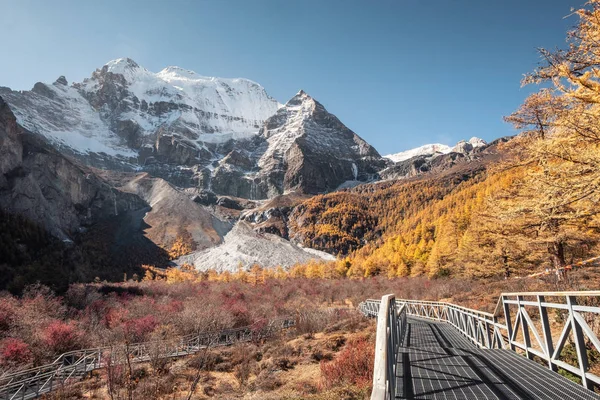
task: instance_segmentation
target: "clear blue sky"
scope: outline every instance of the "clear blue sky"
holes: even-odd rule
[[[300,89],[304,89],[383,154],[399,151],[432,142],[453,143],[464,138],[479,136],[487,140],[515,133],[501,118],[516,108],[531,89],[520,89],[521,76],[540,61],[535,47],[564,47],[566,30],[576,24],[576,17],[565,18],[582,0],[380,0],[376,1],[332,0],[264,0],[164,1],[0,0],[0,25],[3,31],[0,85],[29,90],[36,81],[52,82],[62,74],[70,81],[79,81],[111,59],[128,56],[155,73],[167,65],[177,65],[208,76],[244,77],[257,81],[276,99],[284,103]]]

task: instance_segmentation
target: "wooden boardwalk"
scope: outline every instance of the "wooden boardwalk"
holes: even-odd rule
[[[405,335],[398,350],[396,373],[396,399],[558,399],[563,400],[600,399],[600,396],[531,360],[508,349],[483,349],[478,347],[450,324],[409,316]]]

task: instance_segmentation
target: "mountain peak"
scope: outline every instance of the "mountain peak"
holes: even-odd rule
[[[112,60],[105,64],[103,68],[106,68],[107,71],[117,74],[122,74],[128,70],[134,70],[140,68],[139,64],[133,60],[129,58],[117,58],[119,59]]]
[[[484,140],[478,137],[473,137],[468,140],[468,142],[474,147],[481,147],[487,145],[487,142]]]
[[[216,79],[214,78],[208,78],[202,77],[194,71],[186,69],[176,66],[169,66],[158,72],[157,76],[164,78],[171,78],[171,79],[175,78],[182,79],[180,78],[189,79],[197,79],[201,78],[208,79]]]
[[[96,74],[104,75],[110,73],[123,76],[126,81],[130,83],[142,79],[151,73],[146,69],[130,58],[120,58],[107,62],[100,70],[96,70]]]
[[[61,75],[54,83],[54,85],[62,85],[66,86],[68,85],[68,81],[66,80],[65,76]]]
[[[316,103],[316,101],[309,95],[303,90],[300,90],[297,94],[292,97],[285,105],[285,106],[289,106],[293,107],[302,105],[303,104],[308,104],[312,105]]]

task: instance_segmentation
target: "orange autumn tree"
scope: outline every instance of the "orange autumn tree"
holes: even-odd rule
[[[196,246],[191,234],[185,230],[181,230],[176,237],[173,243],[168,251],[169,257],[172,260],[176,259],[184,255],[186,255],[196,250]]]
[[[596,244],[596,236],[600,231],[598,222],[600,191],[600,0],[590,0],[585,7],[573,13],[579,17],[579,23],[568,35],[569,49],[553,51],[539,50],[546,63],[526,76],[522,84],[550,84],[551,88],[546,88],[530,96],[521,107],[506,119],[524,132],[513,142],[516,156],[511,165],[524,171],[522,176],[510,190],[510,196],[506,196],[498,202],[496,210],[499,217],[510,227],[507,237],[512,237],[514,241],[524,242],[541,253],[547,252],[546,261],[556,268],[564,266],[582,251]]]

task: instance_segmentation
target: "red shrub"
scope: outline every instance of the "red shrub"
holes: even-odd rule
[[[182,301],[176,300],[172,300],[167,306],[167,312],[178,313],[184,310],[184,305]]]
[[[28,345],[20,339],[14,338],[8,338],[3,341],[0,345],[0,364],[4,366],[11,365],[17,365],[24,364],[30,361],[32,357],[32,355]]]
[[[0,300],[0,333],[3,332],[8,331],[15,317],[16,312],[15,309],[15,302],[13,298],[6,297],[2,297]]]
[[[109,308],[105,313],[103,320],[104,325],[109,329],[113,329],[121,324],[123,319],[127,317],[128,313],[129,315],[128,310],[121,308]]]
[[[67,323],[57,320],[50,323],[44,330],[42,335],[44,342],[49,348],[53,352],[57,354],[77,349],[80,341],[80,335],[75,326],[71,323]]]
[[[155,317],[151,315],[147,315],[147,316],[135,319],[128,320],[124,324],[124,328],[125,334],[127,338],[130,343],[137,342],[141,342],[147,340],[149,334],[153,332],[157,326],[158,322]]]
[[[374,357],[375,349],[373,344],[364,339],[360,339],[349,342],[333,361],[328,362],[322,361],[320,365],[322,379],[324,387],[331,387],[342,384],[352,384],[361,387],[365,387],[371,384],[373,376]]]
[[[249,310],[247,306],[247,302],[244,300],[244,296],[241,292],[237,294],[225,299],[222,304],[223,308],[229,312],[233,317],[235,321],[235,326],[241,326],[248,325],[252,322]]]

